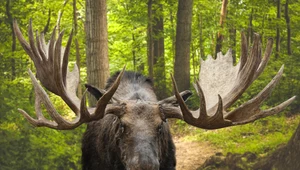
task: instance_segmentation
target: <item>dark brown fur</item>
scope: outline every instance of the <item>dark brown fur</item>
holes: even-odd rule
[[[126,110],[123,116],[120,117],[112,114],[108,114],[101,120],[88,123],[87,129],[83,137],[82,148],[82,165],[84,170],[102,169],[105,170],[118,170],[129,169],[133,170],[142,169],[148,170],[157,169],[175,169],[176,160],[175,157],[175,147],[169,130],[168,123],[163,121],[163,120],[160,116],[160,111],[157,105],[150,103],[157,101],[157,100],[152,88],[152,84],[151,80],[139,74],[132,72],[125,72],[120,85],[115,94],[118,98],[128,102],[126,104]],[[109,79],[107,83],[107,89],[113,83],[119,73],[117,73]]]

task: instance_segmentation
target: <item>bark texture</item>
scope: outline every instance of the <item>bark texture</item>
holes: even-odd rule
[[[176,37],[175,52],[174,77],[175,75],[176,82],[178,86],[178,90],[181,91],[188,89],[189,89],[190,85],[190,50],[191,36],[191,32],[192,12],[193,0],[179,0],[178,6],[177,19]]]
[[[87,70],[88,84],[95,86],[102,89],[105,87],[105,83],[109,76],[109,70],[108,47],[107,23],[106,4],[106,0],[86,0],[86,21],[85,25],[86,39],[86,50]],[[89,97],[90,105],[94,105],[96,101],[93,97]]]
[[[220,29],[221,29],[218,33],[217,36],[216,47],[215,54],[215,58],[217,57],[217,53],[221,52],[222,48],[222,43],[224,38],[222,32],[222,30],[224,26],[225,21],[227,13],[227,10],[228,0],[223,0],[222,2],[222,6],[220,14],[220,20],[219,25],[220,23]]]

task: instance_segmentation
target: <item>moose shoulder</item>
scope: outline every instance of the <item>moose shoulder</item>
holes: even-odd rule
[[[106,89],[98,89],[90,85],[86,85],[86,91],[81,99],[77,98],[76,91],[79,80],[77,65],[70,73],[68,66],[68,58],[73,34],[71,32],[66,48],[61,47],[63,32],[56,40],[54,28],[50,41],[46,45],[43,33],[34,38],[31,21],[28,30],[29,44],[24,38],[16,22],[14,21],[14,31],[22,46],[34,63],[36,70],[36,78],[29,69],[30,76],[35,90],[36,99],[35,105],[37,119],[33,118],[23,110],[19,110],[31,124],[38,127],[42,126],[60,130],[71,130],[86,122],[88,125],[82,141],[82,159],[83,169],[114,169],[143,170],[176,169],[175,149],[166,119],[172,118],[181,119],[193,126],[206,129],[216,129],[249,123],[261,118],[278,113],[290,104],[296,97],[291,98],[277,106],[266,110],[261,110],[260,105],[268,96],[279,81],[283,72],[283,67],[266,87],[252,99],[238,107],[229,111],[231,106],[263,71],[270,57],[272,46],[272,38],[268,42],[264,56],[261,59],[261,45],[257,34],[254,41],[249,53],[246,37],[242,34],[242,46],[240,62],[234,67],[232,62],[231,50],[224,57],[220,52],[217,59],[209,58],[201,63],[201,68],[199,79],[194,85],[200,100],[200,108],[194,111],[188,109],[185,102],[192,93],[187,90],[179,93],[173,76],[172,79],[175,95],[165,99],[158,101],[152,86],[151,80],[137,73],[123,70],[115,74],[108,80]],[[51,92],[61,97],[77,116],[71,121],[65,119],[56,111],[47,94],[39,83],[38,78],[43,86]],[[87,91],[99,99],[95,107],[86,107],[86,95]],[[53,120],[48,120],[43,116],[41,107],[42,103]]]

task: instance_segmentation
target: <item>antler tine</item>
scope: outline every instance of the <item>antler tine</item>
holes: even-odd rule
[[[233,88],[228,91],[227,90],[227,94],[223,94],[224,100],[224,108],[225,110],[231,106],[243,93],[251,84],[254,80],[254,77],[261,60],[261,52],[260,47],[261,49],[260,42],[260,38],[258,34],[256,34],[254,40],[253,46],[250,52],[249,58],[248,56],[244,65],[240,70],[237,75],[237,81],[233,82],[235,83]],[[228,56],[231,57],[231,56],[232,55]]]
[[[29,122],[35,126],[44,126],[52,128],[61,130],[72,129],[80,125],[78,119],[73,122],[70,122],[66,120],[58,114],[54,107],[45,91],[39,84],[30,69],[29,70],[29,74],[31,79],[34,86],[36,97],[36,105],[35,103],[36,109],[36,114],[38,119],[34,119],[29,116],[24,110],[20,109],[19,110],[25,117]],[[44,104],[47,111],[51,117],[54,121],[50,121],[46,119],[45,118],[41,112],[41,103],[43,103]]]
[[[70,35],[65,49],[61,46],[64,32],[62,31],[56,40],[55,36],[56,32],[54,28],[49,43],[46,45],[43,33],[39,37],[37,31],[35,40],[34,38],[32,27],[32,22],[30,21],[28,30],[29,44],[25,40],[15,20],[14,22],[14,30],[22,46],[34,62],[37,71],[37,78],[32,73],[29,69],[29,74],[34,87],[36,96],[35,103],[35,107],[37,119],[30,117],[24,110],[20,109],[19,110],[32,125],[37,126],[44,126],[55,129],[64,130],[75,128],[84,123],[100,119],[104,116],[106,109],[110,113],[116,112],[120,113],[124,110],[123,105],[108,105],[111,99],[115,100],[113,96],[119,85],[122,77],[125,71],[125,66],[109,90],[104,92],[104,95],[99,100],[96,108],[87,108],[86,103],[86,90],[81,100],[80,101],[76,94],[76,90],[79,82],[79,73],[76,63],[72,72],[68,71],[68,58],[73,35],[73,29]],[[57,95],[61,97],[64,101],[76,115],[75,119],[71,121],[65,120],[55,109],[46,92],[39,83],[37,79],[38,78],[45,88]],[[42,113],[41,107],[43,103],[44,106],[53,121],[47,120]],[[90,112],[95,112],[91,114]]]
[[[171,77],[173,85],[174,93],[178,103],[182,112],[183,120],[187,122],[191,122],[194,121],[194,118],[192,114],[189,110],[180,94],[178,90],[178,88],[175,80],[172,74],[171,73]]]
[[[65,50],[63,55],[62,66],[62,74],[63,84],[66,86],[68,65],[68,61],[69,57],[70,49],[73,36],[73,28],[72,30],[69,37]]]
[[[234,125],[240,125],[250,123],[255,121],[256,120],[267,117],[268,116],[276,114],[282,111],[293,102],[296,98],[296,96],[294,96],[292,97],[278,105],[267,110],[257,110],[258,113],[257,113],[246,119],[242,121],[234,122]]]
[[[259,108],[262,103],[270,94],[272,90],[278,83],[283,73],[283,65],[271,82],[255,97],[231,112],[225,112],[242,94],[262,72],[269,61],[272,49],[273,40],[269,38],[263,59],[261,59],[261,48],[260,37],[256,35],[249,56],[247,50],[248,48],[245,36],[246,35],[242,34],[242,52],[240,62],[235,66],[232,65],[231,53],[230,49],[225,56],[219,53],[219,58],[215,60],[209,58],[205,61],[201,62],[200,80],[195,83],[195,88],[200,98],[200,107],[197,111],[192,111],[188,109],[178,92],[174,78],[172,77],[175,94],[180,105],[184,120],[189,124],[200,128],[209,129],[216,129],[231,126],[249,123],[261,118],[280,112],[292,102],[296,98],[293,97],[275,107],[268,110],[262,110]]]
[[[99,119],[103,118],[105,112],[105,108],[108,103],[109,103],[117,89],[121,81],[121,79],[125,71],[126,66],[124,66],[122,71],[121,71],[113,84],[107,92],[98,100],[95,112],[91,115],[96,118],[94,119]]]
[[[44,51],[44,47],[45,48],[42,43],[43,43],[43,42],[40,36],[38,36],[38,31],[36,31],[36,42],[39,55],[40,54],[42,61],[46,61],[47,59],[46,55]]]
[[[69,37],[65,51],[61,47],[63,32],[61,32],[57,40],[55,38],[55,29],[53,30],[50,42],[46,45],[43,33],[39,36],[37,31],[34,39],[32,25],[32,21],[30,21],[28,31],[29,43],[27,43],[20,30],[16,21],[14,21],[13,25],[16,35],[24,49],[33,61],[36,68],[38,78],[46,89],[61,97],[64,101],[73,111],[76,115],[76,118],[72,121],[65,120],[60,114],[58,114],[44,89],[39,84],[37,80],[29,69],[29,74],[34,86],[36,96],[35,107],[37,119],[31,118],[24,110],[20,109],[19,110],[32,125],[37,126],[44,126],[56,129],[72,129],[87,121],[91,121],[86,111],[89,109],[83,109],[81,116],[80,109],[80,101],[75,92],[79,82],[79,74],[76,64],[72,72],[68,72],[68,57],[73,36],[72,31]],[[53,120],[53,121],[48,120],[43,116],[41,106],[43,103],[48,113]],[[83,99],[81,103],[85,103],[85,99]]]
[[[216,113],[212,116],[208,116],[205,103],[205,98],[202,90],[199,84],[199,82],[196,82],[194,86],[195,86],[197,92],[200,98],[200,109],[196,111],[193,111],[189,110],[181,96],[178,90],[177,85],[173,76],[171,75],[174,91],[176,97],[182,112],[183,120],[189,124],[200,128],[209,129],[215,129],[230,126],[234,125],[233,124],[230,120],[225,120],[223,117],[223,104],[222,99],[220,95],[218,95],[219,101],[218,100],[218,105]]]
[[[267,43],[264,56],[254,76],[252,82],[262,73],[268,62],[270,58],[272,52],[273,40],[272,38],[269,38]]]
[[[15,21],[14,19],[13,24],[14,31],[21,44],[23,48],[30,57],[34,63],[34,64],[38,63],[38,61],[34,55],[30,47],[30,46],[25,39],[22,34],[19,28],[16,19]]]
[[[228,119],[232,120],[232,121],[237,123],[242,122],[249,122],[254,121],[252,117],[260,117],[256,115],[260,115],[262,113],[266,115],[272,115],[267,113],[270,113],[275,114],[279,112],[285,108],[287,106],[283,107],[279,107],[283,109],[269,109],[269,111],[263,111],[259,109],[259,107],[262,103],[271,93],[275,86],[278,84],[281,77],[283,73],[284,65],[280,68],[280,69],[277,74],[272,80],[258,95],[253,98],[236,109],[228,113],[225,117]],[[290,98],[288,103],[292,102],[295,98],[295,96],[291,98]]]
[[[33,33],[32,24],[32,20],[30,19],[28,30],[28,34],[30,47],[32,51],[34,56],[36,57],[38,61],[42,61],[42,58],[35,45],[34,38],[35,40]]]

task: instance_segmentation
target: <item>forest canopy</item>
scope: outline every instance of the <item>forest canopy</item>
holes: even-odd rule
[[[52,30],[56,28],[58,32],[64,30],[66,35],[70,34],[73,28],[74,37],[70,54],[71,67],[77,62],[80,66],[81,84],[82,89],[87,79],[85,25],[86,5],[84,0],[4,0],[0,5],[0,142],[0,169],[80,169],[80,150],[81,136],[85,128],[85,125],[72,131],[56,131],[44,128],[33,128],[22,116],[16,108],[21,108],[30,113],[34,113],[34,91],[27,72],[28,68],[34,71],[34,65],[17,40],[12,29],[12,24],[15,19],[26,36],[30,18],[35,29],[44,33],[47,41],[50,37]],[[192,8],[190,52],[188,85],[192,91],[192,82],[198,78],[200,63],[200,59],[206,59],[208,55],[216,56],[219,51],[226,53],[228,49],[232,49],[235,65],[239,60],[241,37],[242,31],[246,34],[248,42],[251,46],[254,34],[260,34],[263,50],[269,38],[274,38],[273,52],[270,61],[264,72],[246,92],[238,102],[242,103],[254,96],[272,79],[282,65],[285,64],[285,70],[281,81],[263,107],[273,106],[294,95],[300,96],[300,31],[300,4],[298,0],[232,0],[226,2],[226,9],[224,13],[224,1],[218,0],[194,0]],[[162,97],[172,94],[172,86],[170,74],[174,72],[175,58],[176,31],[178,0],[161,0],[155,1],[149,0],[109,0],[107,5],[108,47],[109,65],[111,74],[121,69],[126,63],[126,69],[140,72],[154,79],[157,92]],[[70,110],[56,95],[50,95],[58,111],[68,117],[73,116]],[[162,48],[154,48],[153,68],[149,63],[149,48],[148,43],[150,35],[154,43]],[[296,114],[300,111],[300,99],[296,100],[285,113]],[[198,103],[188,103],[194,108]],[[149,1],[151,5],[151,17],[149,13]],[[67,35],[63,40],[63,44],[67,43]],[[153,29],[149,33],[149,24]]]

